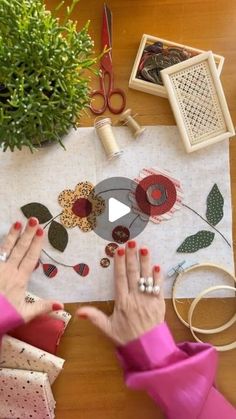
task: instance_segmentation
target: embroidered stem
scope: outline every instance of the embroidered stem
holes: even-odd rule
[[[73,265],[69,265],[58,261],[55,259],[50,255],[43,249],[42,248],[42,252],[50,259],[59,265],[66,267],[70,267],[73,268]]]
[[[137,219],[138,217],[139,219],[139,215],[137,215],[133,220],[129,226],[130,229],[131,227]]]
[[[182,205],[190,210],[197,215],[204,221],[213,229],[219,234],[221,235],[221,236],[229,246],[230,248],[231,246],[231,245],[224,235],[216,228],[203,217],[196,211],[187,205],[183,203],[182,204]]]
[[[61,211],[61,213],[57,215],[47,222],[43,228],[44,229],[50,224],[51,224],[52,221],[59,217],[62,213]]]
[[[95,195],[99,196],[101,194],[112,191],[118,191],[122,190],[126,191],[124,190],[129,191],[131,190],[128,188],[119,188],[117,189],[111,189],[99,192],[99,193]]]

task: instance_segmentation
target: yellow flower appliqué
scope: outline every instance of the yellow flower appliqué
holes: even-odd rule
[[[61,192],[58,198],[59,204],[64,208],[60,217],[61,222],[66,228],[70,228],[78,226],[82,231],[87,232],[92,231],[96,226],[96,217],[100,215],[105,209],[105,204],[104,200],[100,197],[95,195],[94,187],[91,183],[86,181],[87,182],[81,182],[76,186],[74,191],[72,190],[65,190]]]

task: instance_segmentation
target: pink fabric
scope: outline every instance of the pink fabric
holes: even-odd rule
[[[166,324],[162,323],[139,338],[124,346],[120,346],[117,351],[125,372],[126,383],[130,388],[146,390],[151,397],[161,406],[168,419],[236,419],[236,410],[213,386],[217,363],[217,353],[210,345],[187,343],[176,345]],[[14,327],[24,323],[23,319],[11,304],[0,294],[0,337]]]
[[[25,323],[23,319],[17,311],[11,304],[4,296],[0,294],[0,340],[1,342],[1,337],[7,332],[15,327],[19,326]]]
[[[207,344],[187,343],[176,345],[166,324],[162,323],[139,338],[123,346],[118,347],[117,353],[125,372],[125,379],[128,386],[133,389],[141,389],[146,391],[162,409],[168,419],[223,419],[236,419],[236,410],[214,387],[214,381],[217,364],[217,354],[214,348]]]

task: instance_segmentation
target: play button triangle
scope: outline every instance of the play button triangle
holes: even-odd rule
[[[130,207],[126,205],[120,201],[114,198],[109,198],[108,207],[108,218],[109,222],[113,222],[116,221],[126,215],[130,213],[131,211]]]

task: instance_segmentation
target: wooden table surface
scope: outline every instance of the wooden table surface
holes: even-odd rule
[[[166,99],[139,92],[128,88],[128,81],[141,36],[145,33],[206,50],[211,50],[226,57],[221,78],[234,124],[236,124],[236,2],[232,0],[118,0],[111,0],[107,3],[113,13],[114,24],[113,39],[113,62],[116,86],[124,88],[127,95],[127,106],[133,109],[142,125],[175,125],[170,105]],[[156,419],[164,416],[145,394],[133,392],[125,388],[121,370],[115,357],[113,345],[87,321],[78,321],[73,319],[60,343],[58,355],[66,359],[64,370],[52,388],[57,402],[56,419],[131,419]],[[103,0],[80,0],[73,14],[73,18],[78,19],[78,29],[89,19],[91,21],[90,32],[95,42],[96,51],[100,52],[100,32]],[[217,387],[236,406],[236,350],[220,354],[217,378]],[[228,318],[235,308],[235,300],[211,300],[202,303],[196,320],[198,324],[212,326],[219,324]],[[168,299],[167,304],[167,320],[177,341],[191,340],[190,333],[178,320]],[[236,203],[236,141],[231,141],[230,147],[233,208]],[[236,327],[217,337],[214,343],[227,342],[236,337]],[[112,311],[112,302],[94,303],[108,314]],[[90,114],[81,119],[81,126],[93,125],[94,116]],[[66,309],[73,314],[78,304],[67,304]],[[47,0],[47,7],[51,8],[60,2],[58,0]],[[189,302],[185,301],[181,306],[186,313]],[[92,86],[97,87],[96,80]],[[234,238],[236,231],[234,221]]]

